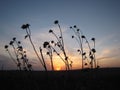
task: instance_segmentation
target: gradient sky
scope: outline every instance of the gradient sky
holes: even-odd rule
[[[69,56],[73,61],[73,68],[77,69],[81,68],[81,62],[79,54],[76,51],[78,47],[76,42],[70,38],[72,34],[73,36],[73,32],[69,29],[70,26],[77,25],[83,32],[89,40],[93,37],[97,38],[96,39],[96,51],[97,49],[96,57],[98,60],[99,65],[102,67],[119,67],[120,65],[120,13],[120,0],[0,0],[0,53],[0,68],[9,69],[15,69],[16,67],[12,61],[9,57],[4,48],[4,45],[8,44],[11,39],[15,36],[18,40],[22,41],[22,44],[27,51],[28,57],[30,61],[33,65],[34,70],[42,70],[41,66],[39,62],[34,54],[33,50],[28,40],[24,40],[25,32],[20,28],[22,24],[27,23],[28,23],[32,26],[30,26],[32,33],[32,38],[37,50],[43,43],[45,41],[53,39],[52,35],[48,33],[49,29],[54,29],[55,32],[57,32],[56,25],[53,24],[54,20],[59,20],[63,32],[65,44],[66,49]],[[56,67],[59,67],[63,69],[64,65],[63,64],[56,56],[54,62],[55,60]],[[48,58],[45,54],[45,59],[48,65],[50,63],[49,56]]]

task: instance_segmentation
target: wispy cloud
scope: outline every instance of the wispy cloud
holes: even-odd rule
[[[6,70],[7,70],[10,69],[8,70],[13,69],[17,69],[15,64],[14,63],[9,57],[2,55],[0,55],[0,66],[1,70],[2,68]]]

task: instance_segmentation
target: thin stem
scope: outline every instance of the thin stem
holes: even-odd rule
[[[51,47],[60,58],[65,64],[67,66],[68,66],[67,62],[63,59],[61,55],[51,46]]]
[[[13,44],[12,46],[14,50],[14,52],[17,58],[18,58],[18,55],[14,46]]]
[[[52,51],[50,56],[49,54],[50,57],[52,70],[54,71],[54,67],[53,62],[52,53]]]
[[[84,68],[83,57],[83,48],[82,41],[80,35],[78,36],[80,43],[81,48],[82,60],[82,70]]]
[[[50,48],[48,48],[50,60],[51,60],[51,67],[54,72],[54,69],[53,60],[52,49],[50,45]]]
[[[59,24],[58,24],[60,31],[62,40],[62,44],[60,40],[54,32],[52,32],[53,34],[56,38],[60,44],[62,52],[63,52],[65,59],[67,57],[66,54],[64,47],[64,44],[62,35],[62,31]],[[68,71],[70,68],[69,69],[69,64],[68,60],[66,60],[68,64],[67,65]]]
[[[85,39],[88,45],[89,50],[91,50],[90,44],[89,43],[86,37]]]
[[[68,59],[68,58],[64,49],[63,50],[64,56],[67,63],[67,69],[70,70]]]
[[[14,50],[15,55],[18,62],[18,64],[20,64],[19,57],[18,59],[18,55],[15,48],[13,44],[12,45],[12,46]],[[19,70],[21,70],[21,65],[18,66]]]
[[[94,52],[94,59],[95,67],[96,69],[98,65],[97,64],[96,56]],[[95,40],[94,42],[94,50],[95,48]]]
[[[17,66],[17,63],[13,57],[8,49],[7,50],[7,51],[10,57]]]
[[[31,37],[28,32],[26,28],[26,32],[28,36],[32,46],[35,52],[35,53],[43,67],[46,69],[45,66],[42,61],[38,54],[34,45],[32,41]]]
[[[42,51],[41,47],[39,47],[40,52],[42,60],[43,60],[44,67],[47,72],[46,62],[45,64],[45,62]]]
[[[82,53],[83,55],[83,44],[82,46],[83,40],[82,42],[81,35],[82,33],[79,32],[80,30],[76,32],[73,28],[71,28],[74,32],[77,37],[79,38],[75,40],[77,40],[80,47],[81,54],[82,58],[81,56],[82,60],[82,70],[84,68],[83,57]]]
[[[30,37],[31,35],[31,31],[29,27],[28,28]]]
[[[58,22],[58,26],[60,31],[62,41],[62,45],[64,49],[64,44],[62,32],[61,28]]]
[[[63,38],[62,31],[60,26],[58,22],[58,26],[60,31],[62,43],[62,50],[65,58],[67,58],[66,52],[65,51]],[[70,69],[68,59],[66,59],[67,64],[68,62],[67,67],[69,71]]]
[[[57,36],[53,31],[52,33],[56,38],[60,44],[61,45],[62,45],[61,42]]]

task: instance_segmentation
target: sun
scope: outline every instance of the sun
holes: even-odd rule
[[[59,67],[58,65],[55,69],[56,71],[60,71],[61,69],[60,65]]]
[[[60,64],[56,64],[55,66],[55,70],[58,71],[59,71],[63,68],[62,67]]]

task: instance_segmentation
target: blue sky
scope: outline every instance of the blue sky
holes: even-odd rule
[[[75,49],[79,47],[74,45],[75,41],[70,38],[73,33],[69,28],[70,26],[77,25],[83,32],[88,38],[95,37],[96,39],[97,58],[108,57],[99,61],[100,66],[103,67],[116,67],[120,66],[120,55],[119,57],[120,49],[120,19],[120,1],[118,0],[1,0],[0,3],[0,12],[1,10],[0,17],[0,42],[1,40],[0,47],[0,57],[1,55],[0,62],[0,66],[4,65],[5,68],[15,68],[11,60],[8,60],[9,58],[7,54],[4,49],[4,45],[8,44],[10,40],[14,37],[22,41],[25,48],[28,49],[29,54],[33,53],[34,54],[33,50],[31,49],[31,45],[27,45],[30,43],[28,41],[24,40],[25,32],[20,28],[22,24],[27,23],[31,24],[32,37],[35,44],[37,48],[42,45],[43,42],[52,38],[52,35],[48,34],[49,29],[56,29],[56,26],[53,24],[54,20],[59,20],[61,26],[64,32],[63,32],[67,50],[72,53],[72,55],[70,54],[71,58],[75,57],[79,57],[75,54]],[[39,69],[39,65],[35,63],[34,67],[35,69]],[[34,56],[29,57],[32,63],[32,59],[35,57]],[[75,67],[79,68],[75,63],[74,66]],[[37,59],[35,62],[38,62]],[[75,61],[73,62],[77,62],[79,61]]]

